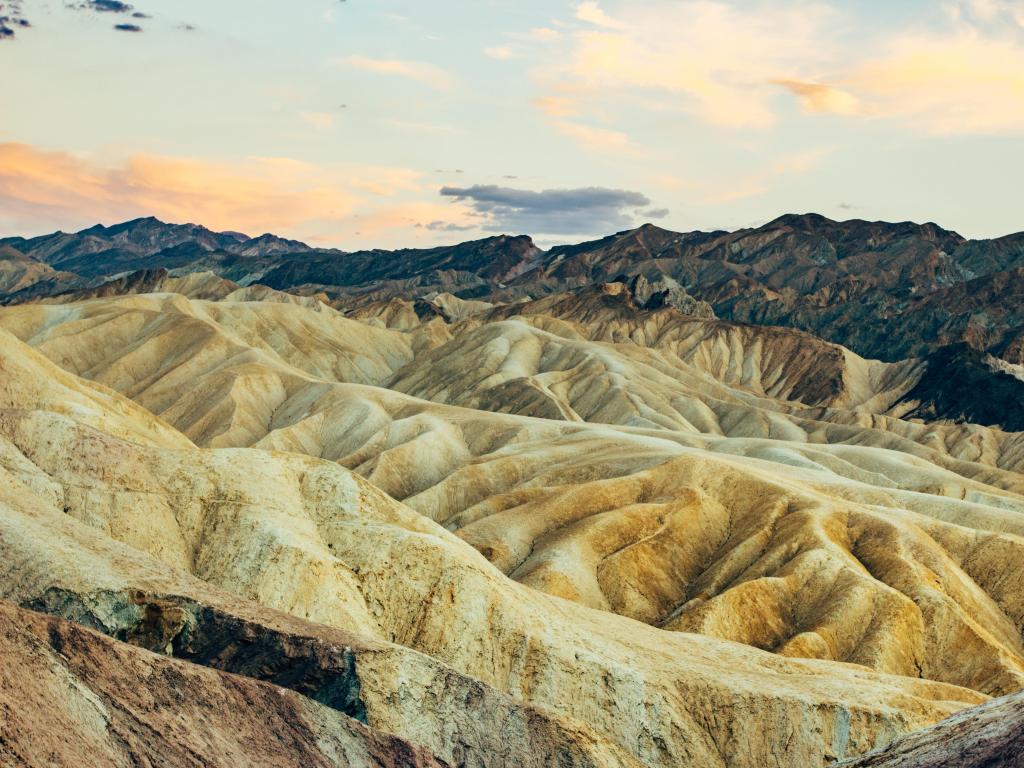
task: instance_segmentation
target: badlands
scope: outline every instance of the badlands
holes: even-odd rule
[[[158,271],[123,275],[69,292],[31,296],[0,311],[0,766],[662,766],[744,768],[1021,765],[1024,728],[1024,432],[937,415],[921,384],[937,373],[925,357],[877,361],[798,329],[722,321],[708,302],[639,279],[605,280],[506,300],[384,290],[355,299],[234,281],[218,273]],[[18,289],[44,267],[11,257]],[[1019,417],[1019,400],[997,406]]]

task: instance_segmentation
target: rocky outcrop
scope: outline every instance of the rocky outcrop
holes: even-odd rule
[[[647,310],[654,310],[664,307],[670,307],[684,315],[710,320],[716,319],[713,308],[706,302],[700,301],[691,296],[683,287],[669,278],[664,277],[652,282],[643,275],[638,275],[629,282],[629,288],[638,307]]]
[[[833,768],[1017,768],[1024,763],[1024,693],[1017,693],[961,712],[936,725],[902,737],[886,747],[859,758],[834,764]]]
[[[363,766],[370,768],[441,768],[447,764],[423,749],[395,737],[375,731],[328,706],[277,686],[175,660],[111,639],[73,623],[20,609],[0,600],[0,689],[0,764],[15,767],[159,765],[164,766],[288,766],[316,768]]]

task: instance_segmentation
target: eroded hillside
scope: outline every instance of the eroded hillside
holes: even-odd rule
[[[22,713],[0,721],[0,748],[32,766],[30,712],[54,711],[73,738],[48,746],[57,761],[86,753],[111,766],[184,750],[214,764],[581,766],[819,766],[871,752],[963,709],[1024,689],[1024,438],[1020,431],[1016,362],[966,345],[886,363],[798,330],[730,322],[666,271],[650,278],[614,276],[640,248],[720,251],[714,236],[678,241],[647,230],[636,238],[559,251],[557,264],[524,242],[480,279],[509,281],[485,299],[422,290],[438,267],[480,271],[493,250],[436,251],[407,285],[414,298],[381,286],[349,305],[336,295],[291,292],[210,272],[155,269],[106,281],[82,281],[0,310],[0,613],[5,653],[24,662],[2,674]],[[280,258],[289,242],[235,239],[198,229],[165,232],[151,225],[12,244],[68,266],[115,248],[127,264],[206,238],[218,261]],[[959,254],[957,237],[939,230],[891,235],[869,228],[832,254],[815,251],[791,278],[817,291],[857,261],[857,237],[874,238],[899,272],[920,237]],[[785,233],[729,239],[732,262],[757,263],[803,248],[803,220],[778,223]],[[146,698],[137,679],[184,681],[192,699]],[[534,298],[499,295],[543,268],[554,283]],[[912,274],[923,284],[959,273],[942,259]],[[20,254],[16,290],[49,271]],[[962,722],[989,729],[984,709]],[[186,736],[169,746],[172,719]],[[892,749],[921,750],[913,735]]]

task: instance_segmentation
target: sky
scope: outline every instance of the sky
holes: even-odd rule
[[[33,235],[147,216],[257,235],[267,231],[337,248],[430,246],[504,233],[531,235],[543,246],[598,237],[648,222],[679,231],[754,227],[785,213],[817,212],[833,218],[933,221],[970,237],[995,237],[1024,229],[1024,0],[805,2],[801,0],[302,0],[0,0],[0,235]]]

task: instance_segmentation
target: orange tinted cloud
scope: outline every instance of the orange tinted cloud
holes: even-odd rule
[[[576,20],[587,23],[570,37],[560,66],[545,70],[549,94],[574,88],[582,117],[601,114],[602,106],[613,99],[628,100],[638,110],[653,102],[659,111],[679,110],[711,125],[749,129],[768,129],[778,121],[785,103],[779,99],[779,86],[793,94],[804,112],[899,121],[929,134],[1003,134],[1024,129],[1024,0],[953,0],[911,34],[885,28],[851,46],[839,34],[851,16],[817,0],[787,0],[777,3],[745,3],[723,0],[624,0],[611,16],[595,1],[576,5]],[[548,113],[546,99],[535,102]]]
[[[577,18],[597,27],[582,30],[575,35],[564,77],[572,83],[587,89],[598,99],[607,99],[611,90],[626,96],[652,95],[713,125],[764,129],[775,121],[773,79],[796,79],[791,74],[817,67],[827,54],[825,29],[832,13],[827,7],[807,1],[748,8],[735,4],[705,0],[683,2],[631,3],[623,7],[614,19],[604,12],[596,2],[577,5]]]
[[[847,87],[865,102],[864,114],[872,116],[904,119],[937,134],[996,133],[1024,130],[1024,46],[1009,38],[992,38],[973,30],[950,36],[927,36],[903,38],[895,41],[884,56],[864,62],[846,78]]]
[[[834,87],[819,83],[783,79],[775,81],[776,84],[782,86],[798,97],[807,112],[825,112],[843,115],[850,115],[857,114],[860,108],[859,100],[851,94]]]
[[[198,222],[218,230],[238,230],[255,234],[271,231],[290,236],[313,238],[326,227],[338,228],[352,224],[354,216],[375,217],[374,232],[388,225],[414,227],[399,217],[379,214],[394,209],[397,196],[412,194],[433,195],[417,183],[418,173],[405,169],[356,166],[330,170],[286,158],[252,158],[232,163],[202,161],[188,158],[138,155],[113,165],[61,152],[45,152],[26,144],[0,143],[0,225],[6,233],[34,232],[112,222],[148,215],[175,222]],[[409,215],[439,218],[439,212],[432,208]]]
[[[835,85],[792,81],[776,81],[797,96],[806,111],[905,121],[934,134],[980,134],[1012,132],[1024,129],[1024,48],[1009,38],[994,38],[969,27],[955,34],[908,37],[891,40],[883,54],[856,63],[846,72],[835,77]]]
[[[7,210],[56,223],[110,221],[141,215],[154,215],[174,221],[198,221],[215,228],[251,231],[292,230],[308,219],[345,215],[355,207],[359,197],[330,180],[313,166],[293,161],[270,159],[251,159],[239,164],[213,163],[191,159],[144,155],[133,156],[121,165],[110,167],[65,153],[40,151],[27,144],[0,144],[0,199]]]
[[[569,98],[553,96],[539,97],[534,101],[534,105],[542,112],[546,115],[556,117],[569,117],[574,115],[580,110],[575,100]]]

